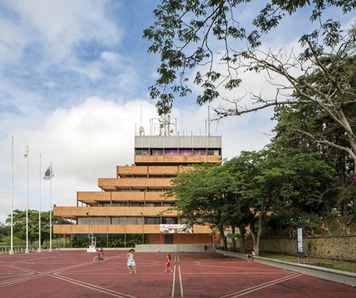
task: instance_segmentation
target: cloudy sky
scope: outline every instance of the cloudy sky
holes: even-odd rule
[[[148,89],[156,77],[155,72],[159,62],[158,56],[146,53],[150,43],[142,39],[142,30],[152,25],[154,20],[152,12],[158,1],[154,0],[9,0],[0,0],[0,221],[4,222],[11,211],[11,141],[13,136],[13,199],[14,209],[26,209],[26,146],[29,146],[29,209],[38,209],[41,183],[42,210],[49,210],[49,182],[39,179],[52,161],[54,171],[53,186],[53,204],[60,206],[76,206],[76,191],[98,190],[97,178],[114,178],[117,165],[133,164],[134,137],[136,128],[141,123],[149,133],[150,119],[157,118],[154,102],[149,100]],[[268,143],[274,123],[270,119],[273,111],[262,111],[258,113],[225,119],[211,123],[211,134],[223,136],[223,158],[238,156],[241,150],[258,150]],[[200,107],[194,104],[194,93],[191,98],[183,99],[175,103],[173,116],[177,119],[179,134],[204,134],[208,110],[207,106]],[[265,41],[269,46],[290,48],[296,45],[296,41],[301,34],[310,30],[302,11],[292,22],[288,20]],[[266,93],[271,92],[261,78],[251,76],[246,78],[245,91],[258,88]],[[249,22],[257,10],[250,6],[240,13],[245,22]],[[332,12],[343,24],[351,24],[351,18]],[[40,153],[42,158],[40,175]]]

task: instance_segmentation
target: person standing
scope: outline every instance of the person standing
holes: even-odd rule
[[[129,270],[130,275],[132,273],[136,273],[134,274],[138,273],[136,271],[136,264],[134,258],[134,254],[135,250],[134,249],[130,249],[127,255],[127,266]]]

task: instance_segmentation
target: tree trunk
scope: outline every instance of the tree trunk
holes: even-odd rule
[[[260,254],[260,241],[262,233],[263,228],[262,223],[263,225],[263,208],[261,208],[261,211],[258,222],[258,227],[256,241],[256,248],[254,248],[257,256],[261,255]]]
[[[257,240],[257,234],[255,230],[255,226],[254,222],[251,222],[250,225],[250,230],[252,238],[253,244],[253,249],[254,249],[257,256],[259,255],[259,250]]]
[[[260,212],[258,222],[258,227],[256,241],[256,247],[255,251],[257,256],[261,255],[260,254],[260,241],[262,233],[263,227],[263,222],[265,214],[265,212],[267,212],[269,204],[270,198],[267,202],[263,201],[260,208]]]
[[[239,228],[240,232],[240,237],[241,235],[240,242],[240,252],[244,254],[245,254],[246,247],[245,246],[245,238],[246,230],[244,226],[240,226]]]
[[[233,251],[236,251],[236,244],[235,231],[235,227],[233,224],[231,228],[232,230],[232,237],[233,235],[232,240],[232,245]]]
[[[218,227],[220,234],[220,240],[223,246],[224,250],[227,250],[227,242],[226,237],[224,233],[224,228],[220,226]]]

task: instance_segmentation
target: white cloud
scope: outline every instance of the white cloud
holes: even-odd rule
[[[25,0],[19,0],[15,1],[9,1],[8,5],[14,9],[25,28],[32,28],[34,34],[38,34],[35,39],[43,41],[47,49],[48,58],[60,58],[72,54],[73,48],[80,42],[96,41],[102,43],[107,46],[110,45],[117,45],[121,38],[122,34],[119,30],[109,19],[105,17],[105,10],[108,9],[108,1],[78,0],[77,1],[65,0],[56,1],[36,0],[29,1]],[[34,36],[28,36],[29,42],[33,40]]]
[[[142,118],[144,123],[148,123],[150,118],[154,117],[156,112],[154,105],[144,101],[135,100],[122,104],[93,97],[86,100],[83,104],[67,109],[58,109],[45,118],[43,114],[43,123],[39,125],[37,130],[24,126],[25,121],[21,121],[13,131],[14,139],[14,172],[15,182],[14,186],[15,208],[24,208],[25,161],[24,154],[26,146],[29,145],[30,171],[30,187],[31,191],[29,209],[38,209],[39,183],[39,154],[42,153],[42,176],[45,169],[52,162],[55,176],[53,180],[53,203],[60,205],[75,205],[76,199],[76,190],[98,190],[97,181],[98,177],[115,178],[116,165],[133,163],[134,136],[135,122],[139,122],[141,104],[145,114]],[[10,139],[1,139],[0,147],[2,152],[0,174],[2,181],[0,185],[0,199],[1,209],[0,220],[4,220],[10,211],[9,199],[10,195],[11,160]],[[48,190],[47,193],[47,203],[43,206],[48,209]],[[43,189],[47,184],[43,179]],[[45,189],[42,196],[46,196]]]
[[[80,0],[76,1],[64,0],[53,0],[49,1],[43,0],[14,0],[1,3],[7,9],[0,14],[0,69],[4,68],[5,83],[8,78],[22,80],[21,84],[33,80],[27,87],[31,90],[41,85],[50,88],[63,88],[61,84],[55,83],[60,79],[76,75],[94,81],[107,77],[105,70],[105,61],[100,60],[100,52],[120,45],[124,33],[117,25],[114,19],[109,17],[108,13],[113,5],[111,1]],[[75,76],[72,80],[79,80]],[[45,83],[48,79],[52,83]]]

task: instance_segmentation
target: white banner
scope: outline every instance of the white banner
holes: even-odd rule
[[[297,252],[298,254],[303,253],[303,228],[297,228]]]
[[[187,225],[181,224],[160,224],[160,233],[193,233],[193,227]]]

